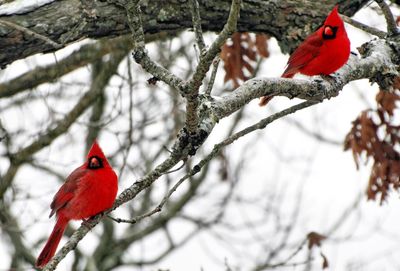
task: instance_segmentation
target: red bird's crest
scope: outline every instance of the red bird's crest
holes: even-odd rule
[[[327,25],[339,27],[344,26],[344,24],[338,12],[338,6],[337,4],[327,17],[324,23],[325,27]]]
[[[106,159],[106,158],[102,150],[98,144],[97,140],[95,140],[92,145],[91,148],[88,153],[87,158],[91,157],[92,156],[98,156],[104,159]]]
[[[91,148],[88,153],[87,157],[88,161],[87,160],[88,166],[88,167],[94,169],[101,168],[104,166],[109,166],[108,160],[107,159],[97,141],[98,140],[95,140],[92,145]]]

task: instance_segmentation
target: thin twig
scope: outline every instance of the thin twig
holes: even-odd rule
[[[289,263],[289,261],[293,259],[303,248],[306,243],[307,243],[308,239],[306,237],[291,254],[283,260],[277,263],[273,264],[269,264],[267,263],[259,265],[254,268],[254,271],[259,271],[267,269],[273,269],[278,267],[298,265],[299,264],[303,264],[303,262],[301,263]]]
[[[206,46],[205,45],[201,24],[201,19],[199,11],[199,5],[197,0],[190,0],[189,3],[192,16],[192,20],[194,32],[196,37],[196,41],[199,49],[200,51],[200,59]]]
[[[45,36],[31,30],[27,28],[6,20],[0,19],[0,24],[2,24],[11,28],[13,28],[24,33],[39,39],[45,42],[50,45],[56,49],[62,48],[63,46],[64,45],[55,42],[49,38]]]
[[[299,121],[292,119],[288,118],[287,121],[287,122],[291,124],[305,134],[321,142],[329,144],[336,146],[341,146],[343,145],[343,141],[341,140],[337,140],[329,138],[320,133],[319,133],[308,128]]]
[[[387,31],[390,37],[392,35],[397,35],[400,33],[398,28],[397,27],[396,22],[392,13],[389,7],[385,1],[383,0],[375,0],[381,9],[385,17],[387,24]]]
[[[211,93],[215,80],[218,69],[218,68],[220,61],[220,57],[218,56],[217,55],[212,64],[213,66],[213,68],[207,88],[205,92],[206,95],[211,95]]]
[[[107,217],[118,223],[124,223],[135,224],[143,219],[147,217],[149,217],[156,213],[161,211],[161,207],[160,209],[157,205],[157,207],[151,211],[146,213],[142,215],[136,216],[135,218],[131,219],[128,220],[128,219],[115,218],[108,214],[107,213]]]
[[[273,269],[283,267],[293,267],[293,268],[297,267],[301,265],[305,265],[310,263],[310,262],[314,261],[314,258],[311,257],[303,261],[296,262],[290,263],[285,263],[281,262],[277,264],[270,265],[266,265],[258,267],[255,269],[253,270],[258,271],[269,269]]]
[[[139,0],[135,0],[129,2],[126,6],[127,15],[128,19],[128,23],[131,30],[134,43],[133,57],[136,62],[141,65],[144,70],[159,79],[163,81],[175,89],[182,90],[184,83],[182,79],[172,73],[168,70],[152,61],[148,55],[145,46],[145,41],[143,27],[141,17],[141,12],[139,4]]]
[[[178,168],[169,170],[170,171],[165,172],[165,174],[168,174],[173,173],[178,171],[184,167],[186,163],[186,160],[182,160],[182,166],[181,164]]]
[[[193,168],[184,176],[169,190],[167,194],[156,207],[152,210],[142,215],[141,215],[129,220],[126,219],[114,218],[109,215],[107,216],[110,218],[115,221],[119,223],[127,223],[134,224],[143,219],[147,217],[149,217],[156,213],[160,212],[165,204],[171,196],[176,190],[185,180],[191,176],[195,175],[196,173],[200,171],[200,168],[196,167]],[[197,171],[194,170],[196,169]]]
[[[384,39],[387,35],[387,33],[385,32],[370,26],[366,25],[351,18],[345,15],[341,15],[341,16],[345,22],[368,33],[372,35],[374,35],[382,39]]]

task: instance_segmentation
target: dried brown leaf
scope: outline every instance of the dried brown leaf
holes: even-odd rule
[[[268,42],[269,36],[268,36],[265,34],[257,34],[256,36],[256,40],[255,42],[257,50],[260,55],[265,58],[268,58],[270,54],[268,48]]]
[[[254,36],[247,33],[234,33],[229,41],[222,46],[220,56],[224,63],[224,67],[225,73],[224,82],[232,81],[235,89],[243,82],[249,79],[248,73],[250,75],[254,73],[258,57],[269,57],[267,38],[267,36],[262,34],[258,34]]]
[[[316,246],[320,247],[322,242],[322,241],[326,239],[326,236],[323,235],[313,231],[313,232],[308,233],[307,236],[308,244],[308,248],[311,249],[315,246]]]
[[[322,269],[325,269],[329,267],[329,264],[326,256],[321,252],[320,254],[323,260],[322,267]]]
[[[392,116],[394,115],[394,111],[396,108],[396,102],[400,100],[400,96],[395,93],[381,90],[382,91],[379,91],[376,97],[376,100],[378,104],[378,110],[386,112],[390,115],[388,116]]]
[[[344,146],[345,150],[352,150],[353,156],[358,170],[360,159],[365,153],[366,159],[371,158],[374,160],[366,193],[369,200],[379,200],[382,205],[391,190],[398,190],[400,187],[400,153],[397,147],[400,143],[400,126],[392,123],[398,108],[396,101],[400,101],[400,93],[396,88],[393,92],[385,91],[381,91],[377,94],[376,99],[378,105],[375,110],[371,109],[363,111],[358,118],[354,121],[351,129],[345,139]],[[400,85],[398,78],[393,86],[397,87]]]

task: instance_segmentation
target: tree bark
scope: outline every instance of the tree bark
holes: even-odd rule
[[[125,9],[109,1],[61,0],[46,5],[24,14],[5,16],[0,16],[0,67],[4,68],[14,61],[39,53],[53,52],[76,41],[88,38],[96,39],[106,37],[120,36],[129,32]],[[309,33],[318,27],[335,4],[341,1],[340,9],[344,14],[351,16],[369,0],[356,0],[340,1],[328,0],[322,5],[317,1],[303,1],[291,0],[281,1],[249,0],[243,2],[238,25],[238,31],[266,33],[277,38],[284,52],[289,52]],[[141,5],[145,35],[164,32],[176,32],[192,27],[191,15],[189,11],[189,2],[185,0],[145,0]],[[216,1],[212,0],[199,0],[203,31],[220,31],[223,27],[227,18],[231,1],[225,0]]]

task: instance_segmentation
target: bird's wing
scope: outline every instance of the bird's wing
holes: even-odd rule
[[[323,43],[323,39],[318,35],[318,32],[314,32],[314,33],[307,37],[305,41],[299,45],[289,58],[287,67],[282,76],[288,78],[293,77],[295,73],[300,72],[298,71],[318,55],[319,55],[320,49]]]
[[[85,176],[86,172],[85,168],[81,167],[75,169],[67,178],[64,184],[63,184],[55,195],[52,202],[50,206],[52,210],[49,216],[50,217],[54,215],[59,209],[63,207],[73,198],[74,194],[78,187],[78,183],[79,183],[83,176]]]

